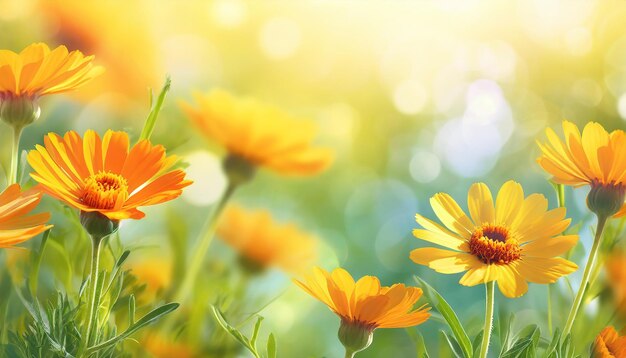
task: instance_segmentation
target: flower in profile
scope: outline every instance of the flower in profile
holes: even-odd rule
[[[292,224],[282,224],[275,222],[270,213],[263,210],[248,210],[236,205],[231,204],[225,210],[220,220],[217,233],[218,237],[237,251],[245,268],[254,271],[274,266],[287,272],[298,273],[310,270],[317,256],[317,239],[311,235],[302,231],[296,226]]]
[[[191,184],[185,177],[185,172],[179,169],[168,171],[177,159],[172,156],[166,156],[164,148],[160,145],[153,145],[147,140],[142,140],[129,149],[129,136],[124,132],[107,131],[102,139],[95,131],[88,130],[82,139],[75,131],[68,132],[62,137],[54,133],[49,133],[44,139],[44,146],[38,146],[29,152],[27,159],[34,171],[30,176],[39,183],[43,191],[52,196],[81,211],[81,215],[87,213],[97,213],[114,222],[124,219],[142,219],[145,214],[137,208],[144,206],[153,205],[174,199],[180,195],[183,188]]]
[[[618,334],[614,327],[608,326],[598,335],[593,345],[592,358],[619,358],[626,357],[626,337]]]
[[[542,284],[552,283],[562,276],[572,273],[577,269],[577,265],[563,258],[555,257],[566,252],[576,244],[578,239],[578,235],[559,235],[568,227],[570,220],[565,218],[565,208],[547,210],[548,202],[543,195],[533,194],[525,198],[521,185],[513,181],[508,181],[501,187],[494,205],[490,189],[483,183],[472,184],[468,194],[469,218],[449,194],[439,193],[431,198],[431,206],[444,227],[418,214],[415,219],[423,228],[412,231],[415,237],[447,248],[419,248],[412,251],[410,257],[416,263],[427,266],[441,273],[451,274],[467,271],[460,281],[462,285],[469,286],[496,281],[502,293],[508,297],[518,297],[526,293],[528,288],[527,281]]]
[[[29,45],[19,53],[8,50],[0,50],[0,117],[12,126],[24,127],[38,118],[40,111],[37,101],[41,96],[69,91],[82,85],[102,72],[103,68],[93,65],[94,56],[84,56],[79,50],[69,52],[65,46],[59,46],[52,50],[45,43],[37,43]]]
[[[156,334],[150,334],[143,340],[142,345],[151,356],[155,358],[168,358],[172,357],[183,358],[189,358],[194,356],[192,348],[184,343],[173,341],[171,338]]]
[[[29,215],[34,208],[38,205],[42,197],[42,193],[35,189],[22,191],[18,184],[13,184],[6,188],[0,195],[0,248],[7,248],[12,247],[29,239],[49,229],[53,225],[46,225],[50,217],[50,213],[41,213]]]
[[[283,174],[310,175],[318,173],[329,166],[333,158],[332,150],[326,148],[314,147],[311,142],[315,139],[316,129],[312,122],[298,119],[275,107],[249,98],[237,98],[222,90],[214,90],[207,94],[195,94],[196,107],[181,101],[182,108],[199,129],[203,135],[226,148],[228,154],[225,164],[228,173],[229,166],[237,167],[245,164],[264,167]]]
[[[542,154],[537,161],[544,170],[553,176],[553,182],[576,187],[590,184],[591,190],[587,198],[587,204],[591,211],[602,217],[621,216],[626,215],[626,208],[622,208],[626,191],[626,134],[621,129],[608,133],[600,124],[593,122],[588,123],[584,128],[582,134],[574,124],[563,120],[563,129],[565,140],[563,142],[551,128],[546,129],[548,142],[544,144],[538,142]]]
[[[305,282],[294,280],[296,284],[309,294],[327,305],[342,320],[338,335],[347,352],[346,356],[350,356],[368,347],[373,339],[373,331],[378,328],[402,328],[416,326],[426,321],[429,316],[428,309],[424,306],[413,308],[422,295],[422,289],[414,287],[408,287],[403,284],[395,284],[389,287],[381,285],[378,278],[371,276],[364,276],[356,282],[346,270],[339,268],[330,273],[320,268],[315,268],[313,272],[306,276]]]
[[[608,283],[613,293],[618,312],[624,317],[626,317],[626,253],[619,251],[612,253],[607,259],[605,265]]]

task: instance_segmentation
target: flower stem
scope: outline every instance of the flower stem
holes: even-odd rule
[[[486,358],[487,356],[490,341],[491,331],[493,320],[494,307],[495,295],[495,288],[494,281],[489,281],[491,282],[486,283],[486,303],[485,320],[480,353],[479,358]]]
[[[598,216],[598,222],[596,232],[590,254],[585,267],[581,283],[569,313],[563,333],[563,337],[566,337],[571,331],[575,319],[585,294],[589,281],[590,276],[597,257],[602,238],[602,234],[608,217],[604,216]]]
[[[188,297],[191,292],[201,268],[202,264],[214,237],[218,224],[220,215],[228,201],[238,186],[231,181],[208,219],[205,227],[204,234],[201,238],[199,243],[196,247],[190,264],[185,275],[183,282],[178,289],[174,296],[176,302],[184,302]]]
[[[13,125],[13,138],[10,169],[9,175],[7,179],[8,185],[11,185],[17,183],[18,168],[19,156],[19,149],[20,139],[23,127],[18,125]]]
[[[86,334],[85,335],[86,343],[85,348],[87,348],[94,343],[96,334],[95,330],[97,326],[97,314],[100,301],[100,294],[98,278],[99,274],[99,266],[102,243],[105,239],[93,236],[92,237],[92,252],[90,272],[90,288],[88,306],[89,317]]]
[[[345,356],[345,358],[353,358],[355,356],[356,352],[354,352],[348,349],[346,349]]]

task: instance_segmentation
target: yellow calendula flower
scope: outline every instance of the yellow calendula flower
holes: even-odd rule
[[[364,276],[355,282],[351,275],[345,269],[337,268],[331,273],[316,267],[313,272],[307,276],[304,282],[296,280],[293,281],[306,292],[328,306],[341,320],[341,325],[339,331],[339,338],[349,354],[353,354],[366,348],[371,344],[373,337],[373,331],[378,328],[402,328],[416,326],[426,321],[429,317],[428,309],[424,306],[413,308],[422,295],[422,289],[414,287],[408,287],[403,284],[395,284],[389,287],[381,285],[378,278],[371,276]]]
[[[333,152],[329,149],[312,146],[316,133],[315,123],[295,118],[276,107],[248,98],[237,98],[222,90],[214,90],[207,94],[195,93],[197,107],[181,101],[182,108],[205,136],[225,147],[234,163],[240,159],[253,166],[261,166],[283,174],[309,175],[318,173],[327,168],[333,160]]]
[[[172,266],[171,261],[166,259],[149,258],[129,263],[129,265],[132,274],[137,278],[139,284],[145,284],[146,286],[145,290],[139,298],[146,302],[153,301],[157,296],[157,295],[170,287],[172,280]]]
[[[552,283],[562,276],[572,273],[577,269],[577,265],[563,258],[557,257],[572,248],[578,241],[578,235],[560,235],[570,224],[570,219],[565,219],[566,208],[547,210],[548,202],[543,195],[533,194],[525,198],[521,185],[513,181],[508,181],[501,187],[494,205],[490,189],[483,183],[472,184],[468,194],[469,218],[449,194],[439,193],[431,198],[431,206],[444,227],[418,214],[415,219],[424,229],[414,229],[413,234],[418,238],[447,248],[421,248],[413,250],[410,255],[411,259],[418,264],[425,265],[441,273],[452,274],[467,271],[460,281],[462,285],[469,286],[496,281],[502,293],[508,297],[518,297],[526,293],[528,288],[527,281],[542,284]]]
[[[85,56],[79,51],[70,51],[64,46],[59,46],[52,50],[45,43],[35,43],[27,47],[18,53],[8,50],[0,50],[0,117],[9,124],[24,127],[38,118],[40,111],[36,101],[41,96],[69,91],[82,85],[102,72],[103,68],[93,65],[94,56]]]
[[[96,132],[88,130],[82,139],[75,131],[68,132],[62,137],[52,132],[44,138],[44,146],[38,146],[28,154],[28,161],[34,171],[30,176],[39,183],[44,192],[85,213],[98,213],[113,221],[124,219],[141,219],[146,215],[137,208],[144,206],[153,205],[174,199],[182,193],[182,189],[192,183],[185,179],[185,172],[181,170],[167,171],[175,163],[176,158],[172,156],[167,157],[164,148],[160,145],[153,145],[147,140],[143,140],[130,148],[128,135],[124,132],[107,131],[102,139]]]
[[[258,268],[262,269],[274,266],[289,272],[297,273],[310,269],[317,256],[317,239],[311,235],[302,231],[296,226],[292,224],[280,224],[274,221],[270,213],[263,210],[254,211],[245,209],[239,206],[230,204],[225,210],[220,220],[217,233],[218,237],[237,251],[249,268]]]
[[[12,247],[29,239],[49,229],[53,225],[46,225],[50,217],[50,213],[41,213],[29,215],[32,210],[39,204],[42,194],[39,190],[34,189],[22,191],[18,184],[13,184],[5,189],[0,195],[0,248],[5,248]]]
[[[587,204],[593,212],[604,217],[625,215],[626,211],[623,207],[626,190],[626,134],[621,129],[608,133],[600,124],[593,122],[588,123],[584,128],[582,134],[573,123],[565,121],[562,123],[565,140],[563,142],[551,128],[546,129],[548,142],[543,144],[538,142],[542,154],[537,161],[545,171],[552,175],[555,182],[576,187],[587,185],[591,185],[591,190],[587,198]]]
[[[607,276],[607,280],[612,290],[618,311],[622,316],[626,317],[626,254],[623,252],[613,252],[608,258],[605,264],[605,267]]]
[[[626,358],[626,337],[618,334],[614,327],[610,326],[604,329],[597,337],[594,343],[592,355],[592,358]]]

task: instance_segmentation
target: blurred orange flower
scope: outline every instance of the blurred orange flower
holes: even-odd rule
[[[623,315],[626,316],[626,254],[623,252],[615,252],[610,255],[605,264],[607,276],[607,280],[612,289],[618,311]]]
[[[193,351],[189,346],[179,342],[175,342],[168,338],[155,334],[149,334],[143,341],[143,346],[154,358],[168,358],[172,357],[181,358],[188,358],[194,356]]]
[[[301,231],[293,224],[280,224],[275,222],[268,211],[251,211],[236,205],[229,205],[222,215],[218,229],[217,234],[220,239],[232,247],[245,259],[262,268],[274,266],[286,271],[297,273],[310,269],[317,256],[317,240],[312,236]]]
[[[19,53],[7,50],[0,50],[0,100],[23,96],[34,99],[40,96],[68,91],[79,87],[99,74],[103,71],[102,67],[92,65],[94,56],[85,56],[79,51],[68,52],[66,46],[60,46],[52,50],[44,43],[35,43],[27,47]]]
[[[53,226],[45,224],[50,218],[50,213],[41,213],[28,215],[40,202],[42,195],[40,191],[32,189],[23,192],[18,184],[13,184],[6,188],[0,195],[0,248],[7,248],[23,242],[49,229]]]
[[[552,175],[555,182],[576,187],[589,184],[592,188],[587,199],[588,206],[593,212],[610,216],[622,216],[626,214],[626,207],[623,207],[626,190],[626,134],[621,130],[615,130],[609,134],[599,123],[591,122],[584,127],[582,134],[574,124],[563,120],[564,143],[551,128],[546,129],[548,143],[542,144],[538,142],[542,154],[537,161],[545,171]]]
[[[453,198],[443,192],[431,197],[431,205],[436,215],[445,226],[445,228],[417,213],[416,220],[425,229],[415,229],[413,233],[415,237],[447,248],[447,250],[432,247],[415,249],[410,254],[411,259],[418,264],[425,265],[438,272],[449,274],[467,271],[460,281],[461,285],[472,286],[497,280],[500,291],[507,297],[518,297],[526,293],[528,288],[527,281],[545,284],[554,282],[562,276],[572,273],[577,269],[577,265],[563,258],[557,257],[572,248],[578,241],[578,235],[560,235],[569,225],[571,219],[565,219],[566,208],[547,210],[548,204],[547,200],[543,195],[533,194],[525,198],[521,185],[513,181],[507,181],[498,193],[495,205],[489,188],[483,183],[473,184],[468,193],[468,205],[471,219],[466,215]]]
[[[89,3],[79,0],[42,0],[38,2],[41,9],[41,14],[51,22],[50,26],[56,30],[51,36],[58,42],[64,43],[96,55],[99,62],[107,68],[107,75],[99,78],[82,96],[92,99],[97,95],[109,92],[118,93],[135,98],[145,98],[148,87],[155,87],[161,84],[163,72],[155,40],[151,33],[150,17],[145,14],[151,9],[141,2],[97,2]],[[115,103],[124,104],[124,100]]]
[[[373,276],[364,276],[356,282],[346,270],[339,268],[330,273],[320,268],[316,267],[312,273],[306,276],[305,283],[295,279],[294,282],[309,294],[325,304],[344,321],[366,326],[371,329],[382,328],[401,328],[419,325],[428,319],[429,315],[428,310],[422,306],[416,309],[413,308],[422,295],[422,289],[414,287],[408,287],[403,284],[395,284],[390,287],[381,286],[379,279]]]
[[[46,193],[84,212],[97,212],[115,221],[128,218],[140,219],[146,216],[137,207],[157,204],[174,199],[180,195],[183,188],[192,183],[185,179],[185,172],[181,170],[168,171],[177,159],[173,156],[166,157],[165,150],[161,145],[153,145],[147,140],[142,140],[129,149],[129,138],[125,132],[107,131],[102,139],[96,132],[88,130],[82,139],[75,131],[67,132],[64,137],[51,133],[44,137],[45,146],[38,146],[28,154],[28,161],[34,171],[30,176],[38,182]]]
[[[171,261],[162,259],[151,258],[149,259],[143,259],[137,262],[132,262],[130,265],[131,272],[138,280],[138,284],[146,284],[145,297],[145,301],[152,301],[161,292],[170,286],[172,279],[172,266]]]
[[[604,329],[597,337],[593,349],[592,358],[622,358],[626,357],[626,337],[622,336],[619,336],[614,327],[610,326]]]
[[[181,101],[182,108],[205,136],[225,147],[230,154],[241,158],[253,165],[262,166],[283,174],[311,175],[320,172],[328,167],[333,159],[332,150],[325,148],[313,147],[311,142],[315,139],[316,128],[313,122],[296,119],[278,108],[249,98],[237,98],[222,90],[214,90],[207,94],[196,93],[194,97],[199,107],[195,108],[190,104]]]

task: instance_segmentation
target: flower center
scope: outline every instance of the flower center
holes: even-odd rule
[[[126,179],[120,175],[109,172],[100,171],[96,174],[94,174],[85,179],[84,184],[83,194],[81,199],[84,204],[92,208],[109,210],[121,206],[125,202],[128,197],[128,187]]]
[[[470,252],[486,264],[507,264],[520,258],[521,254],[521,249],[519,244],[515,238],[513,238],[508,229],[501,226],[489,225],[488,224],[477,228],[472,235],[469,241]]]

